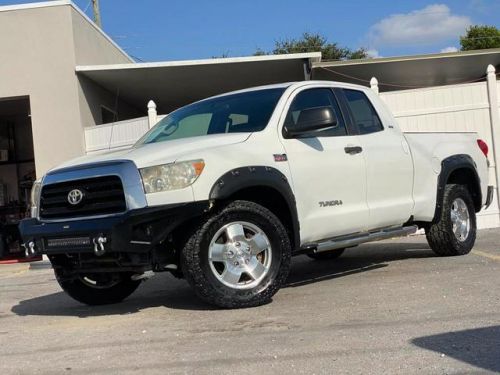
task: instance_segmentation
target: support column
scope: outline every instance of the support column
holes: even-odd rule
[[[379,94],[379,90],[378,81],[375,77],[372,77],[370,81],[370,85],[372,90],[377,94]]]
[[[157,107],[154,101],[152,100],[151,99],[148,103],[147,108],[148,106],[148,120],[150,130],[158,121],[157,118]]]
[[[305,59],[304,58],[303,64],[304,76],[304,80],[307,81],[311,80],[312,73],[312,69],[311,62],[309,58]]]
[[[489,102],[490,119],[492,143],[491,147],[492,151],[491,160],[494,163],[496,179],[496,186],[497,200],[500,206],[500,175],[499,171],[500,163],[500,119],[498,95],[498,90],[496,76],[496,71],[494,66],[490,64],[487,68],[487,86]]]

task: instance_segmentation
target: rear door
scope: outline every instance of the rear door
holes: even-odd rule
[[[280,137],[288,157],[300,220],[302,242],[315,241],[339,235],[362,231],[367,226],[368,212],[366,192],[365,161],[362,154],[355,152],[359,146],[358,137],[349,130],[336,97],[330,88],[309,88],[294,94],[289,102],[283,122],[280,126]],[[327,106],[332,108],[338,120],[337,126],[324,130],[287,139],[282,132],[283,125],[292,129],[303,110]]]
[[[369,230],[373,229],[402,224],[409,219],[414,205],[413,196],[413,165],[409,147],[398,126],[389,122],[394,120],[380,116],[368,95],[376,95],[369,92],[365,94],[362,90],[343,89],[344,96],[352,122],[359,132],[358,138],[366,163],[367,195],[367,201],[370,213],[368,223]]]

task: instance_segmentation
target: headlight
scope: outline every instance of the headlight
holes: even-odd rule
[[[41,191],[42,183],[41,185],[41,180],[36,180],[33,184],[31,191],[31,217],[37,217],[38,215],[38,208],[40,199]]]
[[[193,184],[203,171],[205,165],[204,161],[200,159],[201,160],[194,160],[161,165],[140,169],[140,171],[144,187],[146,193],[154,193],[164,191],[180,189],[184,188]]]

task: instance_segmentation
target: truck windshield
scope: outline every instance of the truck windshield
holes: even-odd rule
[[[169,114],[140,139],[135,146],[146,144],[178,139],[213,134],[247,132],[257,132],[263,130],[267,124],[279,99],[286,88],[272,88],[233,94],[205,100],[185,106]]]

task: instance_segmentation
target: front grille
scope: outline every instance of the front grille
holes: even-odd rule
[[[40,217],[46,219],[63,219],[103,215],[118,213],[126,211],[126,203],[122,183],[120,178],[116,176],[106,176],[58,183],[43,186],[41,194],[40,205]],[[83,195],[81,202],[74,204],[70,204],[68,197],[69,193],[75,190],[79,190]]]

